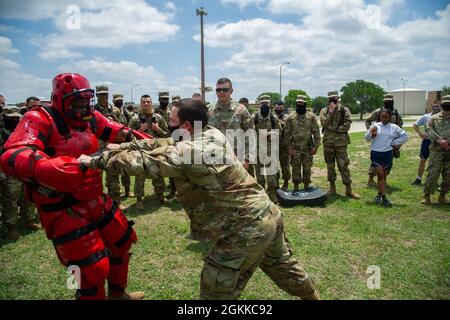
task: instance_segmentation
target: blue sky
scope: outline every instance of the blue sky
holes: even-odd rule
[[[141,84],[134,89],[134,98],[146,93],[155,98],[159,90],[169,90],[171,95],[179,94],[189,98],[193,92],[197,92],[200,84],[199,33],[199,17],[195,15],[195,9],[203,5],[208,12],[205,21],[206,82],[213,87],[218,77],[228,77],[233,81],[235,99],[245,96],[252,100],[262,92],[279,90],[279,64],[289,60],[289,65],[283,67],[283,95],[290,89],[305,89],[310,96],[324,95],[327,91],[340,88],[348,82],[360,79],[376,82],[387,90],[403,87],[402,78],[408,79],[407,87],[434,90],[450,84],[450,1],[404,0],[307,0],[253,0],[181,1],[107,0],[13,1],[0,0],[0,93],[6,96],[9,103],[21,102],[30,95],[50,97],[51,79],[60,72],[77,72],[87,76],[93,86],[106,83],[110,86],[110,93],[123,92],[128,102],[132,85]],[[67,12],[70,5],[76,5],[80,11],[79,28],[73,23],[75,15]],[[215,93],[209,93],[206,100],[215,101]]]

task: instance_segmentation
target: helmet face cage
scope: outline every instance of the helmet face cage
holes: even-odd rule
[[[93,89],[84,89],[78,90],[74,89],[74,91],[63,96],[62,100],[62,104],[63,110],[66,116],[71,119],[77,121],[87,121],[92,118],[94,112],[95,96]]]

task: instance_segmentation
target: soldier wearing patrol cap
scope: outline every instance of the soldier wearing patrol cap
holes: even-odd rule
[[[322,109],[320,113],[320,121],[323,128],[323,134],[324,156],[327,167],[327,177],[330,184],[330,188],[327,193],[327,198],[336,194],[336,187],[335,182],[337,177],[335,167],[336,162],[340,172],[343,183],[346,187],[346,196],[355,199],[360,199],[359,195],[353,192],[352,187],[352,181],[350,178],[350,172],[348,167],[350,163],[347,150],[347,145],[350,144],[350,138],[348,134],[351,124],[351,114],[349,109],[339,105],[339,98],[338,91],[330,91],[328,94],[328,107]]]
[[[288,150],[288,145],[286,145],[284,137],[285,135],[286,123],[288,115],[285,111],[284,103],[281,99],[275,103],[274,111],[276,115],[280,121],[282,127],[282,131],[280,136],[279,151],[279,159],[281,171],[281,177],[283,180],[282,190],[287,191],[288,189],[288,184],[291,177],[290,166],[289,162],[290,158]],[[278,175],[278,179],[279,181],[280,172]]]
[[[116,122],[121,123],[120,118],[121,111],[116,107],[109,104],[108,100],[109,94],[109,90],[108,86],[104,85],[97,85],[96,90],[97,104],[95,104],[94,108],[107,118],[111,120]],[[106,185],[108,189],[108,195],[119,204],[121,203],[119,177],[118,175],[106,172]],[[99,142],[101,147],[105,147],[107,143],[100,140]]]
[[[289,155],[291,156],[292,178],[294,185],[294,191],[299,191],[299,183],[304,183],[305,190],[309,189],[311,181],[311,170],[313,162],[313,156],[316,154],[321,142],[319,126],[314,113],[307,111],[306,106],[306,101],[307,97],[304,95],[298,95],[296,101],[296,112],[289,115],[286,121],[284,136],[284,144],[288,147]]]
[[[113,102],[114,106],[113,111],[120,123],[126,126],[128,125],[127,116],[126,118],[125,111],[123,108],[123,99],[124,95],[122,93],[113,94]],[[133,197],[134,195],[130,190],[131,181],[130,180],[130,176],[126,175],[122,175],[120,179],[123,186],[125,190],[123,195],[126,197]],[[119,189],[120,194],[119,176],[116,176],[109,174],[109,178],[110,184],[113,190]],[[114,194],[118,191],[113,191]]]
[[[36,230],[41,229],[39,225],[35,224],[34,219],[34,208],[30,202],[26,199],[23,183],[15,178],[5,176],[0,170],[0,199],[2,206],[2,215],[4,223],[7,228],[7,239],[15,241],[20,237],[16,227],[18,211],[18,207],[20,207],[20,214],[24,221],[25,227],[30,230]],[[15,106],[6,106],[3,111],[4,126],[0,130],[0,154],[3,153],[3,145],[15,129],[21,118],[20,109]]]
[[[273,150],[271,149],[279,146],[272,146],[270,135],[277,134],[277,140],[279,139],[279,135],[281,131],[281,124],[279,120],[271,111],[271,103],[270,96],[266,95],[262,95],[259,100],[260,106],[259,113],[255,114],[254,121],[255,128],[260,138],[257,140],[258,144],[258,161],[255,168],[257,181],[262,187],[265,187],[271,201],[278,204],[278,199],[276,194],[276,190],[278,187],[277,175],[278,171],[278,160],[276,164],[270,163],[265,163],[268,161],[261,161],[260,156],[262,154],[271,154],[275,151],[278,156],[278,150]],[[259,150],[260,146],[261,134],[267,133],[267,152],[260,152]],[[273,166],[277,167],[276,172],[269,173],[268,170]],[[265,186],[267,181],[267,187]]]
[[[447,95],[442,98],[441,105],[442,111],[432,116],[427,125],[426,131],[431,141],[430,149],[429,164],[427,170],[427,175],[423,190],[424,196],[422,202],[424,204],[431,204],[431,200],[430,196],[436,191],[440,174],[442,174],[442,180],[440,188],[440,194],[438,200],[440,204],[447,204],[449,203],[446,196],[450,189],[450,95]]]
[[[369,117],[365,121],[365,125],[367,129],[374,123],[382,121],[380,119],[381,109],[386,109],[391,110],[392,114],[390,123],[397,124],[401,129],[403,125],[403,120],[397,109],[394,108],[394,98],[392,94],[385,94],[383,100],[384,106],[373,111]],[[369,166],[369,170],[368,173],[369,177],[367,185],[371,186],[376,186],[374,179],[375,175],[376,175],[373,167]],[[395,159],[396,158],[400,157],[400,149],[393,149]]]

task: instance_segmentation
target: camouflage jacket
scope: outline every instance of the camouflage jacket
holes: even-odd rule
[[[207,126],[199,136],[194,136],[194,140],[185,140],[174,143],[171,138],[163,139],[151,139],[135,141],[121,144],[121,150],[107,151],[91,160],[90,166],[126,175],[143,176],[147,178],[164,177],[173,177],[175,181],[179,200],[190,219],[192,227],[200,239],[216,241],[236,233],[243,228],[264,216],[273,205],[264,190],[247,172],[231,151],[231,147],[223,134],[213,127]],[[227,149],[227,159],[211,158],[220,154],[224,155]],[[200,161],[189,161],[193,154],[197,154]]]
[[[350,138],[348,134],[351,124],[351,114],[349,109],[345,107],[339,106],[334,112],[330,112],[328,108],[323,108],[320,113],[320,121],[323,128],[323,146],[345,146],[350,144]]]
[[[148,124],[148,129],[144,132],[156,137],[160,138],[167,137],[169,134],[168,127],[166,122],[162,116],[154,112],[150,115],[146,115],[141,111],[133,116],[129,122],[128,127],[134,130],[140,130],[142,123],[147,122]],[[152,120],[153,116],[160,129],[158,132],[152,131],[151,126]]]
[[[443,151],[437,141],[441,138],[450,141],[450,113],[444,116],[442,111],[437,114],[433,115],[426,126],[425,130],[428,134],[429,138],[432,142],[430,146],[430,150],[437,151]],[[445,151],[449,153],[450,151]]]
[[[158,107],[159,108],[155,109],[155,113],[156,113],[162,116],[168,125],[169,122],[170,112],[170,110],[168,106],[166,109],[167,110],[164,110]]]
[[[266,117],[263,117],[259,112],[254,115],[253,119],[255,128],[258,134],[260,135],[264,134],[258,130],[262,129],[266,129],[268,135],[272,135],[273,137],[272,139],[277,139],[279,140],[282,128],[281,122],[275,114],[271,113]],[[270,152],[271,144],[271,140],[269,137],[267,142],[268,150]],[[258,138],[257,143],[258,141],[258,145],[260,141]]]
[[[367,130],[370,126],[371,126],[373,122],[380,122],[380,115],[382,107],[378,109],[374,110],[369,117],[365,120],[365,125]],[[397,109],[395,109],[392,114],[391,120],[390,122],[395,124],[399,126],[400,128],[403,126],[403,122],[402,118]]]
[[[94,108],[107,118],[116,122],[126,125],[127,123],[126,118],[121,110],[115,106],[108,104],[108,108],[104,108],[104,107],[97,103],[94,107]]]
[[[290,114],[287,119],[285,127],[284,137],[285,141],[284,144],[296,150],[301,150],[307,152],[314,147],[319,147],[321,142],[319,126],[315,115],[311,112],[307,111],[305,115],[300,115],[296,112]]]
[[[241,129],[245,132],[249,129],[254,127],[251,115],[245,106],[237,102],[231,101],[230,105],[221,105],[218,101],[215,106],[210,113],[209,124],[217,129],[222,132],[222,134],[226,135],[226,130],[230,129],[234,130]],[[247,139],[245,141],[245,159],[249,160],[250,145]],[[237,144],[235,141],[234,146],[235,153],[237,153]]]

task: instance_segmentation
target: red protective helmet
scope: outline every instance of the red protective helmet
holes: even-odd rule
[[[56,108],[66,118],[73,124],[78,125],[85,125],[88,120],[92,118],[94,111],[94,105],[93,101],[94,97],[94,91],[90,86],[89,81],[82,75],[74,73],[64,73],[56,76],[52,82],[52,106]]]

